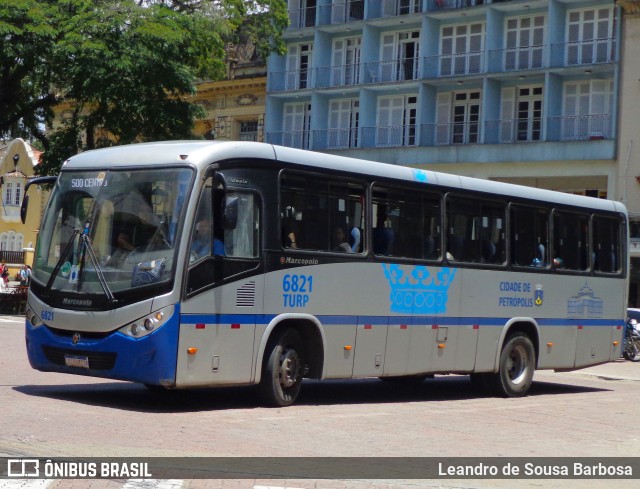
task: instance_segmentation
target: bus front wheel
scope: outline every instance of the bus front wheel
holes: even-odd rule
[[[281,407],[290,405],[294,403],[301,389],[303,368],[302,347],[302,341],[298,332],[292,329],[285,329],[269,341],[265,354],[262,371],[261,380],[258,387],[259,395],[264,403],[271,406]]]
[[[522,333],[516,333],[509,337],[502,349],[499,362],[499,369],[494,378],[498,394],[508,397],[520,397],[526,395],[532,383],[535,367],[535,349],[529,337]]]

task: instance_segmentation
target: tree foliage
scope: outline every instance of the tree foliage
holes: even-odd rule
[[[263,56],[274,51],[283,52],[281,33],[288,23],[285,0],[0,0],[0,136],[5,137],[33,137],[40,141],[45,152],[39,174],[57,173],[61,161],[79,151],[110,145],[144,141],[189,138],[198,107],[188,102],[187,96],[194,93],[196,79],[220,80],[225,74],[225,46],[237,41],[240,30],[245,39],[254,42]],[[65,114],[64,124],[53,133],[45,133],[43,127],[52,123],[53,107],[66,103],[69,109]]]

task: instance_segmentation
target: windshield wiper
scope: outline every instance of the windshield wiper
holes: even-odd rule
[[[89,223],[86,224],[85,231],[80,236],[81,243],[84,245],[80,265],[78,284],[78,291],[80,291],[84,277],[85,255],[87,251],[93,265],[99,282],[110,303],[117,302],[106,280],[103,272],[89,238],[88,233],[88,229]]]
[[[45,288],[46,292],[50,290],[62,266],[65,259],[74,243],[76,237],[81,231],[75,228],[67,244],[61,254],[50,276]]]

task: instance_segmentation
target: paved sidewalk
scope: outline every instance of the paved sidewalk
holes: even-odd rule
[[[632,362],[621,358],[616,361],[569,372],[565,372],[562,374],[580,375],[582,376],[595,377],[606,380],[617,380],[640,381],[640,362]]]

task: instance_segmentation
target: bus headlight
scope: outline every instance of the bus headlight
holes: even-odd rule
[[[27,308],[25,315],[30,324],[35,328],[36,328],[45,324],[44,323],[39,317],[31,308]]]
[[[172,315],[173,311],[173,306],[160,310],[131,322],[118,330],[119,332],[129,337],[135,338],[137,339],[142,338],[163,326]]]

